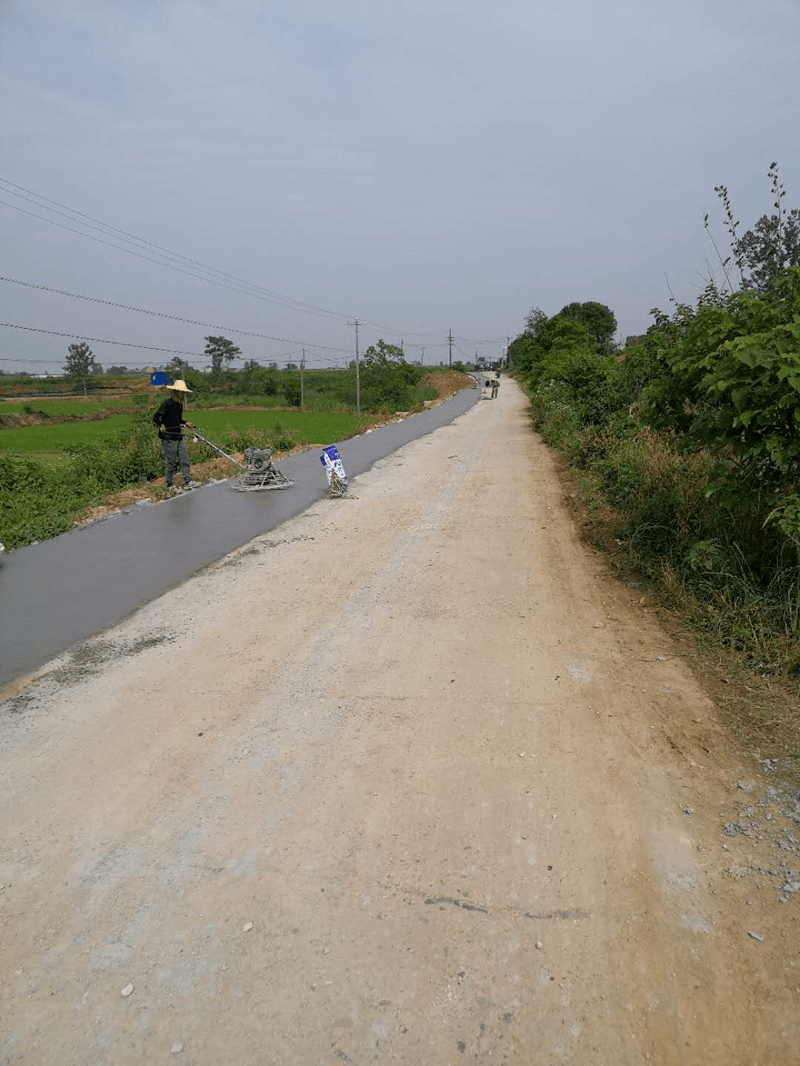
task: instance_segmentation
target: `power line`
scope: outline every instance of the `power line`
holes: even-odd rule
[[[343,313],[320,307],[277,292],[251,282],[137,236],[69,206],[43,196],[27,188],[0,177],[0,184],[8,186],[4,192],[33,205],[41,210],[48,211],[78,225],[102,233],[104,237],[112,237],[116,241],[142,246],[146,251],[155,253],[160,258],[156,259],[120,244],[94,237],[89,233],[67,226],[43,215],[38,215],[6,201],[0,201],[3,205],[59,227],[133,255],[206,281],[278,303],[303,313],[312,313],[346,320],[350,317]]]
[[[319,315],[349,322],[350,315],[299,300],[266,288],[138,236],[0,176],[0,190],[39,209],[74,224],[70,225],[0,198],[0,204],[28,216],[154,264],[237,293],[275,304],[300,313]],[[38,286],[11,278],[1,280],[118,308],[265,339],[346,353],[346,348],[314,344],[272,336],[228,326],[217,326],[199,321],[69,292],[46,286]],[[395,328],[362,318],[361,323],[390,334],[430,338],[437,334]],[[458,338],[468,344],[484,345],[499,343],[504,338],[483,340]],[[440,347],[435,342],[424,347]],[[420,342],[412,347],[423,347]]]
[[[8,364],[24,362],[25,364],[50,365],[63,364],[64,360],[60,358],[56,359],[37,359],[0,357],[0,363]],[[340,364],[315,361],[311,369],[320,370],[332,369],[339,370],[344,369]],[[184,352],[170,349],[154,349],[163,352],[192,355],[197,353]],[[56,334],[56,335],[69,337],[73,339],[92,339],[90,338],[80,338],[71,334]],[[121,344],[125,342],[103,341],[94,340],[94,343]],[[284,359],[289,355],[298,355],[295,353],[283,353],[279,358]],[[263,369],[271,369],[270,365],[257,364]],[[281,370],[277,365],[277,358],[269,362],[274,362],[277,369]],[[29,329],[32,327],[12,327],[17,328]],[[24,374],[26,371],[18,371],[15,373]],[[2,385],[2,378],[0,378],[0,385]],[[51,331],[39,331],[43,332],[53,332]]]
[[[471,345],[487,345],[505,342],[506,338],[505,336],[497,338],[479,340],[470,338],[466,338],[457,334],[453,334],[464,343]]]
[[[273,336],[229,326],[223,326],[120,303],[96,297],[75,293],[49,286],[28,282],[7,276],[0,276],[0,282],[12,283],[39,291],[43,291],[126,310],[189,324],[198,325],[206,328],[223,330],[257,338],[298,345],[335,351],[349,352],[349,349],[331,346],[315,344],[308,342]]]
[[[424,337],[438,336],[438,333],[431,332],[423,333],[405,329],[399,329],[380,324],[367,319],[360,319],[361,325],[368,325],[391,335],[396,335]],[[425,344],[427,348],[432,345]]]
[[[229,284],[193,270],[185,269],[180,266],[172,264],[104,239],[63,224],[0,199],[0,204],[63,229],[77,234],[95,242],[124,252],[135,257],[175,271],[202,281],[206,281],[228,290],[268,302],[272,303],[279,302],[274,299],[236,284]],[[288,305],[293,311],[302,309]]]
[[[0,187],[5,193],[84,228],[78,229],[3,200],[0,204],[24,214],[138,258],[245,295],[281,305],[299,313],[316,314],[352,322],[352,315],[318,306],[271,290],[145,239],[43,195],[0,176]],[[421,337],[431,337],[437,334],[395,328],[361,318],[362,323],[391,334],[399,334]],[[100,233],[102,238],[84,231],[88,228]],[[156,258],[144,252],[155,252]],[[124,244],[135,244],[133,249]]]
[[[81,334],[56,331],[38,327],[32,327],[19,324],[0,322],[0,328],[11,328],[61,337],[74,340],[82,340],[97,344],[103,344],[126,347],[169,354],[192,356],[203,359],[207,358],[206,353],[145,345],[134,342],[127,342],[115,339],[108,339],[92,337]],[[9,358],[1,357],[0,362],[6,363],[59,364],[63,359],[49,359]],[[332,363],[318,363],[315,369],[341,369],[341,365]],[[297,355],[296,351],[279,354],[281,359],[291,355]],[[278,362],[275,358],[269,362]]]
[[[144,350],[176,354],[188,355],[205,358],[205,353],[150,346],[137,343],[97,338],[75,333],[60,332],[47,329],[2,322],[0,327],[17,329],[68,338],[88,341],[95,343],[122,346]],[[14,362],[29,361],[33,362],[34,360],[9,359],[2,361]],[[60,360],[52,360],[53,363]]]

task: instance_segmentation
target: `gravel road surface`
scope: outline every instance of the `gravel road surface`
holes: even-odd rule
[[[0,705],[0,781],[4,850],[0,866],[0,1062],[15,1066],[127,1066],[168,1063],[219,1066],[509,1063],[585,1066],[773,1066],[800,1062],[800,868],[787,821],[756,771],[739,758],[708,699],[645,605],[605,575],[603,560],[580,545],[564,507],[550,452],[532,432],[525,397],[507,380],[497,400],[479,402],[452,423],[402,448],[354,480],[352,500],[322,500],[143,607],[126,621],[51,661],[38,678]]]

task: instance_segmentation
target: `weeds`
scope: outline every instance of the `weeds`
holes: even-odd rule
[[[11,549],[54,536],[71,528],[76,514],[80,509],[98,502],[111,492],[158,476],[163,470],[163,460],[147,415],[135,417],[129,430],[119,432],[109,440],[74,445],[67,456],[52,465],[45,465],[25,455],[11,454],[0,456],[0,539]]]
[[[796,547],[791,538],[767,520],[769,497],[756,492],[727,501],[709,492],[720,458],[703,449],[688,453],[681,449],[675,435],[643,426],[621,435],[608,427],[583,430],[568,406],[562,402],[539,408],[544,438],[564,453],[570,463],[579,468],[589,488],[583,493],[604,498],[618,515],[616,533],[624,542],[638,569],[660,589],[664,604],[683,613],[705,638],[739,653],[744,664],[758,673],[800,674],[797,639],[800,634],[800,569]],[[541,390],[532,397],[536,405]]]

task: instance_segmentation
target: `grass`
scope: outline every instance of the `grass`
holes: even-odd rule
[[[12,452],[62,454],[71,448],[84,444],[96,444],[106,441],[131,424],[131,415],[117,415],[106,419],[96,421],[60,423],[53,425],[30,426],[0,430],[0,452]]]
[[[286,432],[300,443],[320,445],[343,440],[361,431],[370,421],[354,414],[287,411],[224,410],[187,411],[189,420],[196,421],[200,432],[217,443],[216,438],[231,433],[248,434],[261,431],[272,437],[275,430]],[[116,415],[99,421],[62,423],[0,430],[0,452],[40,453],[44,457],[64,454],[70,449],[79,445],[103,443],[131,424],[131,415]],[[154,440],[157,434],[153,427]]]
[[[189,411],[188,418],[196,423],[200,432],[216,443],[216,438],[232,431],[239,434],[259,429],[270,435],[277,429],[286,431],[300,442],[310,445],[322,445],[346,439],[362,431],[371,421],[353,414],[343,413],[289,411],[283,410],[242,411],[225,409]]]

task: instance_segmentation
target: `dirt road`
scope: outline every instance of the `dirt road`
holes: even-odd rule
[[[563,506],[550,454],[531,431],[522,394],[506,381],[497,400],[482,401],[449,427],[414,442],[355,480],[351,500],[325,500],[146,607],[122,625],[56,661],[0,713],[0,793],[5,849],[0,873],[2,1062],[16,1066],[120,1066],[172,1062],[208,1066],[510,1063],[514,1064],[768,1066],[800,1062],[800,957],[797,831],[755,769],[739,761],[709,702],[636,593],[607,579],[602,559],[580,546]]]

